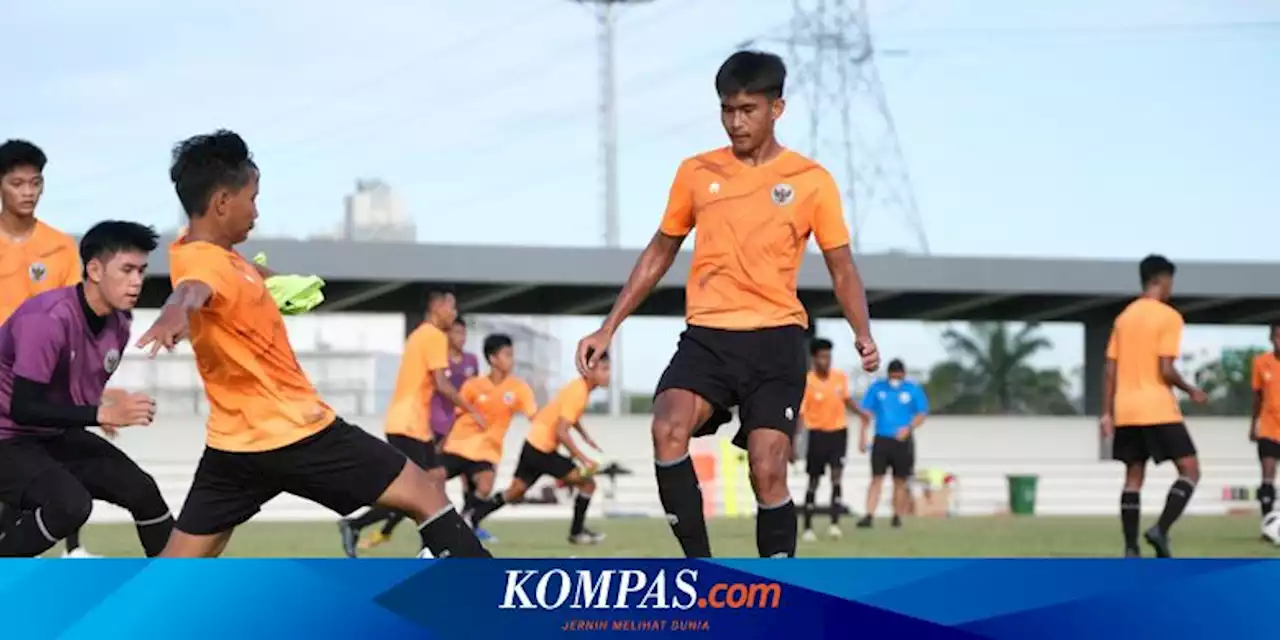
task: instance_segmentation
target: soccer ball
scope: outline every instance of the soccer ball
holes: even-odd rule
[[[1280,545],[1280,511],[1273,511],[1264,517],[1262,521],[1261,528],[1262,535],[1276,545]]]

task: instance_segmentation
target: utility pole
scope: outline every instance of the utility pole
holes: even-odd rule
[[[870,218],[888,219],[906,227],[917,250],[925,254],[931,252],[894,121],[876,65],[876,55],[865,0],[794,0],[789,38],[784,39],[796,90],[789,92],[808,110],[808,154],[840,176],[849,206],[849,219],[855,251],[862,248],[864,231]]]
[[[593,5],[597,26],[597,51],[599,63],[599,76],[598,128],[602,195],[603,231],[604,246],[611,249],[620,248],[620,234],[618,180],[615,56],[615,29],[618,6],[638,4],[652,0],[573,0],[578,3]],[[609,390],[609,410],[612,417],[623,414],[624,383],[621,350],[621,330],[610,347],[613,375]]]

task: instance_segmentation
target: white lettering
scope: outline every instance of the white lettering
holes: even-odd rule
[[[516,608],[527,609],[536,608],[525,591],[524,584],[536,573],[532,570],[506,570],[507,580],[504,601],[498,608],[505,609],[512,609]],[[515,602],[516,598],[521,602],[518,606]]]
[[[578,570],[577,574],[578,578],[571,608],[577,609],[584,608],[592,608],[603,609],[608,608],[607,598],[614,570],[606,570],[601,572],[593,583],[591,573],[587,570]]]
[[[666,602],[665,587],[665,570],[659,570],[654,580],[645,595],[642,599],[637,608],[642,609],[650,608],[646,603],[653,598],[658,603],[651,608],[658,609],[665,609],[670,608]]]
[[[643,571],[636,570],[622,570],[621,577],[616,603],[614,608],[621,609],[625,609],[629,608],[628,601],[628,595],[643,591],[647,582],[647,578]]]
[[[544,610],[551,610],[561,607],[570,595],[570,579],[567,573],[561,569],[554,569],[544,574],[537,583],[535,594],[538,603]],[[555,576],[559,579],[559,592],[554,602],[548,602],[547,598],[550,581]]]
[[[678,596],[673,598],[671,605],[677,609],[688,610],[696,606],[698,598],[697,590],[694,586],[698,578],[698,571],[693,569],[680,569],[675,576],[675,584],[676,590],[689,598],[682,602]]]

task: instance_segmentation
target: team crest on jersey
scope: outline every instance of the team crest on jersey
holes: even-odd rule
[[[111,349],[106,354],[103,361],[103,365],[106,372],[110,374],[114,372],[120,363],[120,355],[119,351],[115,349]]]
[[[29,265],[29,275],[31,282],[38,283],[43,281],[47,275],[47,267],[42,263],[37,262]]]
[[[904,391],[899,394],[899,399],[900,403],[905,404],[909,403],[911,400],[911,396],[908,392]]]
[[[503,399],[506,405],[511,405],[515,402],[515,394],[509,391],[504,394]]]
[[[774,204],[778,206],[785,206],[790,204],[794,199],[794,191],[791,185],[785,183],[774,186],[771,193]]]

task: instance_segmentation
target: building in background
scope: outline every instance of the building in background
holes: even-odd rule
[[[379,179],[361,179],[356,182],[355,192],[345,197],[343,220],[333,234],[312,234],[311,239],[331,239],[362,242],[417,242],[417,228],[404,202],[389,185]]]

